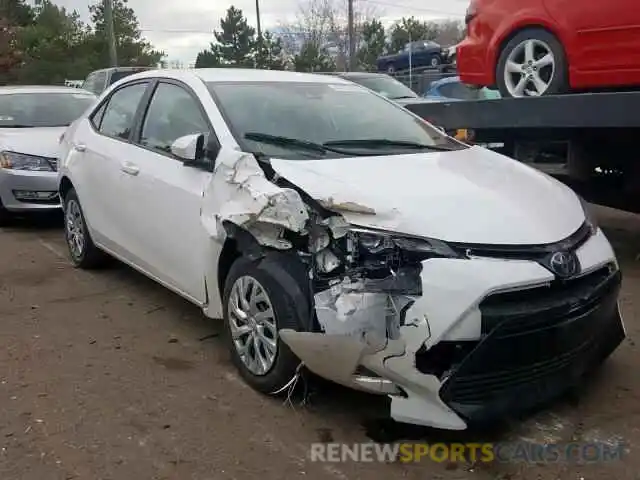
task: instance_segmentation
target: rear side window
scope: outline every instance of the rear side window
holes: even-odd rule
[[[103,113],[99,131],[103,134],[112,137],[128,140],[133,127],[135,114],[148,85],[147,83],[137,83],[117,90],[110,98]],[[98,110],[97,114],[101,113]]]

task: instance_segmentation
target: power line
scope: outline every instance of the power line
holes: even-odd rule
[[[409,11],[415,11],[436,14],[440,15],[453,16],[463,18],[465,14],[442,11],[441,10],[410,6],[407,5],[378,0],[358,0],[366,3],[370,3],[376,5],[387,6],[401,8],[406,9]],[[468,0],[463,0],[466,2]]]

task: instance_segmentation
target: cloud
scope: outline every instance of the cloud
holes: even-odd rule
[[[219,29],[219,22],[231,4],[208,0],[129,0],[130,7],[134,9],[145,37],[157,48],[165,51],[170,60],[179,60],[186,63],[193,62],[198,52],[208,46],[213,39],[213,30]],[[355,0],[357,8],[372,9],[389,24],[393,19],[405,16],[414,16],[418,18],[462,18],[467,7],[469,0],[432,0],[427,4],[422,0]],[[295,22],[303,0],[260,0],[261,21],[264,29]],[[88,17],[87,0],[53,0],[59,5],[71,10],[77,10],[86,21]],[[256,25],[255,0],[235,0],[232,4],[243,11],[250,24]]]

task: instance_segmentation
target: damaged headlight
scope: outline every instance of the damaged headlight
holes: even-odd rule
[[[408,236],[392,232],[379,231],[357,227],[351,229],[352,240],[361,249],[368,253],[372,254],[391,253],[395,252],[407,255],[417,260],[422,260],[433,257],[452,258],[457,258],[461,256],[448,245],[444,242],[439,240],[428,238]]]

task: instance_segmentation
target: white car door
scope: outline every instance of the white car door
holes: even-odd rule
[[[87,222],[91,229],[93,240],[119,256],[132,260],[127,250],[129,229],[121,220],[122,211],[127,209],[122,190],[123,163],[140,149],[130,142],[138,108],[151,81],[146,80],[128,84],[116,90],[86,119],[82,120],[73,133],[71,149],[67,161]]]
[[[147,110],[142,120],[136,155],[128,160],[129,171],[125,173],[122,183],[126,208],[121,213],[121,222],[129,227],[129,249],[142,263],[145,269],[159,280],[198,303],[204,303],[206,294],[204,284],[206,235],[201,223],[200,215],[203,193],[213,174],[200,168],[186,166],[169,152],[174,140],[186,135],[204,133],[209,139],[214,134],[201,103],[188,87],[178,82],[160,80],[151,96]]]

